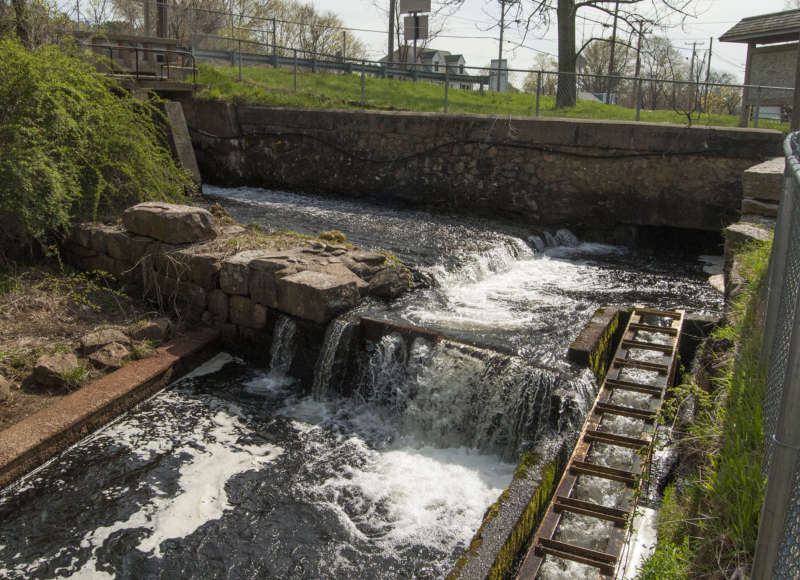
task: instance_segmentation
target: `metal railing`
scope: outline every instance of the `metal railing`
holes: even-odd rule
[[[524,87],[531,98],[530,115],[540,116],[547,103],[552,109],[553,97],[574,86],[576,100],[602,100],[595,97],[598,88],[608,87],[607,100],[632,110],[635,120],[640,121],[644,110],[670,111],[698,122],[702,122],[703,114],[739,114],[737,104],[749,90],[754,96],[755,102],[745,120],[756,128],[763,119],[762,108],[770,102],[762,102],[762,95],[786,93],[785,102],[791,101],[795,89],[788,87],[746,85],[622,76],[615,76],[509,68],[495,69],[468,66],[443,68],[437,72],[431,65],[408,62],[391,62],[349,58],[245,39],[213,34],[195,34],[192,39],[192,52],[200,60],[238,67],[238,80],[243,81],[245,67],[256,66],[290,69],[294,70],[292,90],[297,91],[299,71],[316,73],[359,74],[362,78],[361,105],[367,106],[369,98],[364,92],[364,78],[390,78],[442,85],[441,110],[448,111],[450,103],[449,89],[456,88],[484,92],[497,87],[498,81]],[[736,102],[726,110],[719,102],[724,94]],[[648,102],[653,106],[646,108]]]
[[[768,273],[767,304],[762,359],[768,370],[764,404],[765,470],[767,485],[753,569],[752,578],[797,579],[800,575],[800,316],[800,133],[793,133],[785,141],[787,165]]]
[[[455,67],[444,64],[438,71],[434,66],[409,62],[387,63],[352,54],[353,40],[347,40],[348,30],[344,27],[283,21],[270,15],[254,16],[227,11],[186,5],[156,4],[155,0],[144,0],[150,3],[152,21],[148,30],[141,19],[127,23],[116,21],[91,25],[83,21],[76,26],[79,30],[147,37],[162,34],[201,60],[230,65],[239,68],[239,78],[243,80],[245,67],[271,67],[295,70],[291,84],[280,89],[298,90],[300,72],[362,75],[362,87],[371,76],[437,84],[442,87],[440,104],[437,110],[447,111],[453,106],[450,88],[490,92],[506,84],[531,96],[525,115],[537,116],[554,107],[554,102],[598,100],[619,105],[631,111],[622,115],[627,119],[662,120],[648,111],[672,112],[691,123],[701,124],[708,115],[727,114],[740,116],[740,125],[759,127],[767,114],[764,108],[782,105],[787,111],[793,101],[793,88],[785,87],[727,84],[679,79],[638,77],[509,68],[495,69],[473,66]],[[333,36],[342,39],[327,52],[319,48],[318,40],[325,38],[331,48]],[[365,108],[371,105],[366,86],[360,97],[355,97]],[[302,39],[296,34],[298,30],[309,32]],[[486,113],[502,113],[487,106]],[[769,113],[771,120],[789,120],[774,118],[774,110]]]
[[[131,77],[137,79],[149,79],[165,81],[172,80],[185,80],[183,77],[176,79],[172,76],[174,71],[187,72],[191,74],[192,83],[196,85],[198,70],[195,64],[195,57],[190,51],[140,47],[103,43],[105,44],[91,43],[85,46],[94,52],[103,56],[107,56],[107,64],[110,73],[119,76]],[[153,69],[142,66],[143,56],[164,57],[164,62],[153,60]],[[132,65],[124,59],[114,59],[114,52],[119,53],[133,53],[133,61]],[[170,55],[175,59],[170,63]],[[185,65],[189,62],[190,66]]]

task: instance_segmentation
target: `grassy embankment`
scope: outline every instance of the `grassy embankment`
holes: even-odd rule
[[[260,67],[246,67],[243,71],[244,82],[238,82],[238,67],[200,64],[199,82],[205,86],[197,95],[203,99],[231,99],[256,104],[297,107],[343,109],[361,109],[361,94],[360,75],[346,75],[298,73],[298,92],[293,92],[293,71]],[[444,108],[444,90],[442,86],[424,82],[415,83],[393,79],[365,78],[366,108],[377,110],[396,110],[426,112],[441,112]],[[536,112],[536,100],[534,95],[523,93],[495,93],[449,89],[449,112],[523,116],[534,116]],[[556,109],[554,96],[542,96],[540,104],[540,116],[635,121],[635,111],[621,106],[579,100],[577,107]],[[687,125],[687,116],[671,110],[647,111],[642,110],[641,121]],[[735,115],[714,114],[700,116],[692,122],[698,126],[738,126],[739,117]],[[788,131],[788,124],[762,119],[760,127]]]
[[[712,366],[720,368],[709,385],[699,385],[693,380],[677,389],[672,404],[673,411],[691,399],[695,405],[695,417],[687,432],[678,443],[684,464],[693,468],[666,489],[659,517],[657,549],[639,573],[642,580],[732,577],[738,570],[746,575],[752,563],[764,493],[764,480],[761,469],[763,454],[763,400],[766,374],[759,362],[762,333],[762,315],[761,294],[769,260],[770,244],[752,246],[743,256],[744,275],[748,281],[747,291],[734,302],[729,324],[714,332],[714,340],[727,342],[727,349]]]

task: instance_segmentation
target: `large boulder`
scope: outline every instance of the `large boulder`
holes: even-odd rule
[[[81,338],[81,348],[84,354],[90,354],[111,343],[118,343],[126,345],[130,345],[130,340],[121,330],[115,329],[101,329],[88,334]]]
[[[33,371],[33,378],[36,383],[45,387],[64,388],[68,386],[68,382],[66,376],[78,366],[78,359],[73,353],[56,353],[41,356],[37,361]]]
[[[359,301],[359,292],[356,284],[353,280],[326,273],[307,270],[277,280],[278,309],[286,313],[320,324],[326,324],[338,315],[356,306]]]
[[[210,212],[196,207],[158,202],[147,202],[139,204],[128,209],[123,213],[122,220],[123,225],[128,232],[148,237],[171,244],[193,243],[207,241],[217,237],[213,216]]]

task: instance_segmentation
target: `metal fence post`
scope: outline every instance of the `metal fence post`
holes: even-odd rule
[[[637,85],[636,96],[636,101],[635,106],[636,110],[636,114],[635,118],[637,122],[640,121],[641,106],[642,96],[642,81],[640,78],[636,80]]]
[[[239,82],[242,82],[242,52],[241,39],[239,39],[238,42],[238,78]]]
[[[446,67],[445,74],[445,83],[444,112],[446,113],[448,112],[449,90],[449,71]]]
[[[540,98],[542,90],[542,71],[537,71],[537,80],[536,99],[535,116],[538,117],[540,113]]]
[[[362,60],[361,67],[361,109],[365,108],[365,61]]]
[[[759,126],[760,109],[761,99],[762,87],[759,85],[757,88],[757,94],[755,111],[754,126],[756,128],[760,127]]]
[[[298,62],[297,51],[296,49],[294,50],[293,61],[294,86],[294,92],[297,92],[297,84],[298,66]]]

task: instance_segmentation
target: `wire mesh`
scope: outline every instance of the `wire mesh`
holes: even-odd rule
[[[765,457],[764,464],[764,474],[771,463],[774,450],[773,436],[776,431],[788,366],[792,333],[795,318],[798,293],[800,289],[800,197],[800,184],[792,181],[793,198],[797,198],[793,206],[787,264],[783,287],[780,296],[780,304],[774,343],[772,348],[766,386],[764,412]]]
[[[799,455],[794,474],[792,497],[788,506],[784,533],[773,574],[773,578],[780,580],[795,580],[800,577],[800,457]]]
[[[764,424],[765,450],[764,473],[768,474],[775,455],[775,436],[779,423],[784,426],[787,421],[796,421],[797,417],[788,417],[783,406],[784,390],[792,387],[799,378],[791,376],[788,372],[790,361],[795,317],[800,315],[796,308],[800,286],[800,134],[796,133],[789,138],[787,150],[788,165],[791,169],[790,177],[786,180],[784,196],[792,202],[792,216],[786,223],[779,221],[779,228],[789,227],[789,242],[785,247],[786,266],[782,285],[770,289],[770,293],[778,292],[780,297],[777,324],[770,355],[764,406]],[[757,550],[766,561],[769,550],[777,548],[771,577],[779,579],[800,579],[800,454],[795,461],[791,490],[786,499],[787,505],[774,505],[773,513],[785,514],[784,522],[776,522],[782,531],[778,535],[777,547],[761,549],[761,535]],[[775,467],[790,469],[792,464]],[[777,239],[784,230],[775,232]],[[769,489],[766,502],[771,501]],[[790,441],[781,444],[791,447]],[[775,299],[774,293],[769,299]]]

